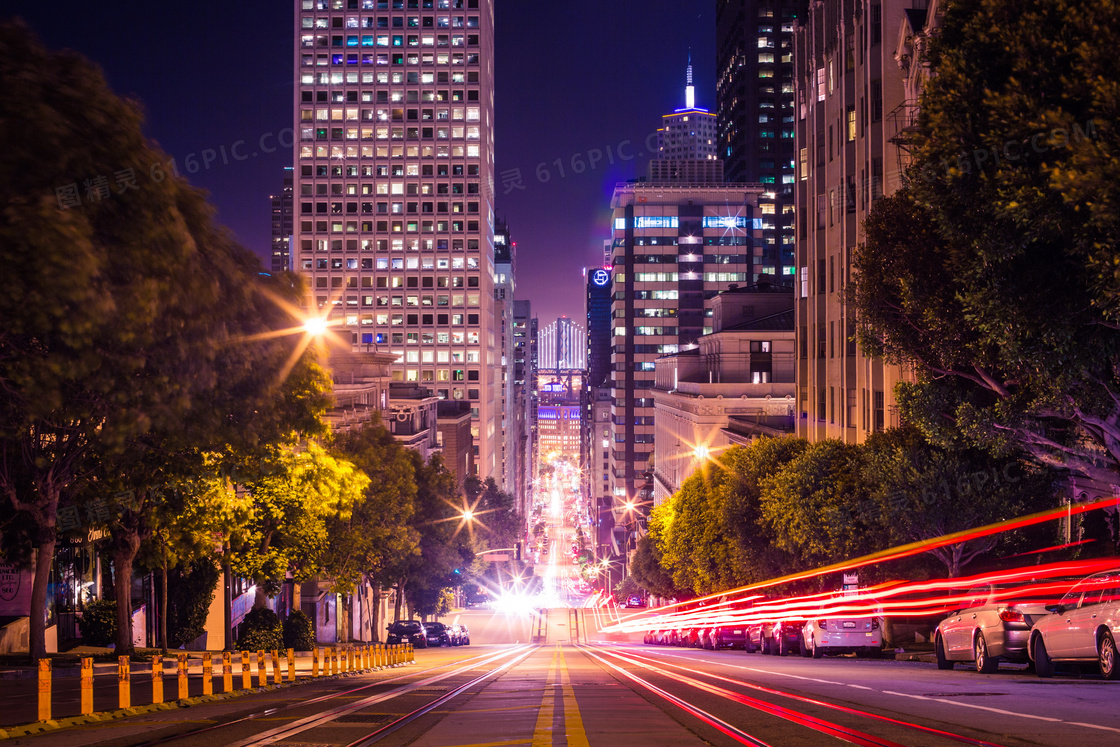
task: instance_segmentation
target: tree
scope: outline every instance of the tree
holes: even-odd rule
[[[733,560],[735,585],[754,583],[779,575],[790,567],[791,559],[789,553],[774,546],[774,535],[761,520],[761,498],[763,481],[775,474],[809,447],[805,439],[789,437],[775,438],[761,437],[747,446],[729,449],[720,456],[719,463],[727,470],[729,477],[723,488],[726,496],[722,503],[723,521],[736,546]]]
[[[363,580],[370,584],[375,600],[380,598],[381,590],[396,581],[395,569],[420,551],[419,534],[410,524],[416,510],[415,466],[408,453],[381,424],[368,424],[359,429],[335,435],[331,443],[332,451],[351,462],[368,480],[364,491],[354,502],[327,518],[328,544],[323,566],[336,591],[350,590]],[[379,634],[378,605],[373,603],[370,613],[375,636]]]
[[[1083,4],[1064,0],[959,0],[948,4],[940,31],[930,44],[931,78],[923,94],[908,188],[877,203],[866,224],[866,245],[857,254],[849,297],[857,312],[860,344],[870,353],[916,366],[918,382],[899,388],[903,416],[940,444],[966,443],[1008,456],[1021,446],[1040,462],[1114,483],[1120,462],[1120,267],[1115,238],[1120,232],[1120,135],[1114,115],[1119,102],[1120,8],[1110,3]]]
[[[275,395],[272,367],[257,367],[265,359],[245,356],[240,342],[254,332],[270,330],[259,319],[275,319],[262,302],[257,259],[214,226],[202,194],[167,172],[168,157],[144,141],[138,107],[114,96],[93,66],[72,54],[47,53],[20,25],[0,25],[0,168],[0,258],[6,269],[0,281],[0,501],[17,520],[5,524],[4,543],[9,556],[36,556],[29,629],[31,657],[43,656],[48,573],[57,540],[59,509],[74,510],[80,493],[114,482],[136,485],[116,470],[104,471],[105,463],[146,438],[157,454],[161,435],[181,432],[191,417],[206,412],[233,427],[251,421],[255,407]],[[234,392],[241,409],[214,407],[218,390]],[[119,535],[121,552],[134,558],[135,536]],[[127,589],[130,570],[122,555],[117,587]],[[273,359],[280,354],[278,341],[263,345]],[[117,610],[121,620],[131,622],[129,604]]]
[[[461,574],[455,574],[455,570],[469,567],[474,558],[466,533],[459,530],[461,523],[461,504],[455,478],[446,468],[440,455],[433,455],[426,463],[418,452],[407,451],[413,463],[416,482],[415,512],[412,525],[419,536],[419,554],[406,557],[398,569],[397,583],[398,597],[405,596],[416,611],[423,615],[436,614],[442,590],[462,582]]]
[[[727,495],[724,488],[728,478],[725,470],[710,463],[686,479],[677,493],[670,499],[673,503],[672,523],[664,537],[662,562],[672,569],[673,583],[680,588],[688,589],[697,595],[703,595],[733,585],[736,548],[732,534],[724,523],[725,514],[723,504]]]
[[[1053,504],[1052,475],[1012,457],[995,458],[982,449],[945,449],[929,444],[915,430],[906,428],[873,435],[866,443],[863,476],[889,544],[899,545],[933,538],[1041,510]],[[950,577],[957,577],[966,564],[995,548],[1004,536],[990,536],[933,549],[929,552],[944,564]]]
[[[319,573],[328,550],[328,517],[343,517],[351,513],[369,484],[370,478],[347,460],[334,457],[315,441],[309,441],[301,448],[277,446],[260,462],[254,465],[257,474],[246,474],[241,481],[251,501],[250,519],[240,534],[235,534],[231,551],[231,565],[235,573],[253,579],[257,587],[256,607],[263,606],[267,596],[277,593],[288,572],[299,583]]]
[[[762,481],[760,521],[773,532],[775,546],[792,553],[802,566],[825,564],[859,556],[875,548],[881,535],[875,511],[862,475],[863,448],[836,440],[827,440],[812,444],[775,474]]]

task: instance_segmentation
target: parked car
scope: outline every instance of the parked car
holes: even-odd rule
[[[1042,603],[1018,603],[996,599],[997,588],[989,583],[970,589],[965,602],[938,625],[935,635],[935,649],[938,669],[951,670],[957,661],[973,661],[979,672],[989,674],[997,671],[1001,660],[1022,662],[1028,660],[1028,645],[1033,623],[1048,613]]]
[[[411,643],[418,648],[427,648],[427,640],[423,626],[419,621],[411,620],[398,620],[388,626],[387,644]]]
[[[718,650],[724,648],[733,648],[746,649],[746,626],[716,626],[705,630],[704,648],[711,650]]]
[[[800,646],[801,654],[806,657],[820,658],[827,654],[860,653],[875,657],[880,655],[882,650],[882,631],[878,617],[839,617],[808,620],[803,625]]]
[[[470,646],[470,636],[468,627],[465,625],[460,623],[459,626],[461,633],[461,640],[460,645],[466,646]]]
[[[453,623],[446,626],[450,641],[452,646],[458,646],[462,645],[463,635],[461,626]]]
[[[639,595],[630,595],[626,601],[625,607],[630,608],[642,608],[646,607],[646,602]]]
[[[752,652],[756,650],[766,654],[783,656],[801,651],[803,621],[778,621],[757,623],[747,626],[747,651]]]
[[[446,626],[442,623],[436,622],[423,623],[427,645],[432,646],[452,646],[451,638]]]
[[[1035,620],[1029,639],[1029,654],[1039,677],[1051,677],[1054,673],[1054,663],[1061,661],[1096,661],[1101,675],[1107,679],[1120,679],[1120,655],[1117,650],[1117,638],[1120,633],[1120,569],[1091,576],[1077,583],[1057,604],[1045,607],[1049,613]]]

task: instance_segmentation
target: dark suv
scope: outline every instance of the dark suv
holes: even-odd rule
[[[387,644],[411,643],[418,648],[424,648],[428,645],[424,629],[419,621],[411,620],[398,620],[388,626]]]
[[[451,646],[452,642],[450,634],[445,624],[437,622],[422,623],[425,633],[426,642],[428,646]]]

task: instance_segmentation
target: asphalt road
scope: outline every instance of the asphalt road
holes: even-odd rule
[[[528,644],[522,637],[532,622],[478,611],[462,615],[472,631],[471,647],[419,650],[413,665],[298,686],[236,699],[12,740],[11,744],[52,746],[170,744],[205,747],[221,745],[430,745],[434,747],[498,747],[503,745],[636,747],[647,745],[820,745],[850,743],[862,745],[1120,745],[1120,716],[1115,705],[1120,686],[1088,675],[1058,677],[1046,682],[1020,669],[1006,669],[990,677],[963,668],[943,673],[930,664],[838,658],[773,657],[734,651],[708,652],[606,640],[597,630],[597,615],[585,611],[580,619],[566,608],[547,612],[544,643]]]

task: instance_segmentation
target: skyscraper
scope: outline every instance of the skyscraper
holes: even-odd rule
[[[518,410],[517,399],[524,396],[524,390],[515,386],[514,359],[515,332],[514,325],[514,309],[516,261],[516,245],[512,240],[508,227],[504,221],[499,220],[496,225],[494,238],[496,275],[495,282],[495,317],[500,329],[501,434],[502,448],[501,465],[502,485],[506,491],[513,493],[516,489],[516,477],[518,470],[516,441],[518,428],[517,414]]]
[[[703,183],[723,181],[723,165],[718,155],[717,115],[696,106],[695,88],[693,84],[691,58],[686,73],[685,107],[663,116],[663,126],[658,131],[658,154],[649,164],[649,181],[664,182]]]
[[[724,171],[728,181],[758,183],[766,188],[759,201],[763,220],[762,268],[780,283],[791,284],[795,272],[794,249],[794,225],[795,119],[793,65],[793,34],[796,21],[803,16],[809,0],[717,0],[717,99],[719,155],[725,162]]]
[[[597,267],[587,269],[587,299],[586,303],[587,317],[587,365],[588,369],[587,384],[589,388],[600,387],[607,383],[610,373],[611,323],[611,269]]]
[[[613,496],[617,506],[629,500],[652,501],[653,491],[649,462],[654,443],[654,360],[697,344],[698,337],[711,332],[709,299],[734,285],[758,282],[762,220],[757,216],[760,188],[751,185],[713,184],[698,185],[634,182],[617,185],[612,201],[613,263],[611,314],[612,323],[611,414],[613,437],[610,465]]]
[[[892,114],[917,105],[906,98],[906,76],[895,58],[896,40],[923,27],[926,0],[892,0],[870,5],[817,0],[795,34],[799,163],[796,189],[798,218],[796,311],[798,347],[798,435],[814,440],[833,438],[861,442],[870,434],[901,424],[894,402],[894,385],[906,376],[903,368],[863,354],[855,341],[856,319],[842,297],[856,247],[864,242],[864,222],[876,201],[900,187],[899,158],[901,154],[890,126]]]
[[[271,271],[276,274],[292,269],[290,265],[290,243],[293,231],[293,169],[285,166],[281,191],[271,196],[271,225],[272,229],[271,258]]]
[[[470,402],[476,467],[481,477],[500,477],[501,380],[494,292],[493,203],[493,10],[490,0],[443,0],[439,3],[395,0],[296,0],[295,167],[296,214],[293,245],[296,267],[308,280],[311,310],[323,316],[353,345],[376,345],[397,355],[392,379],[430,387],[442,398]]]

